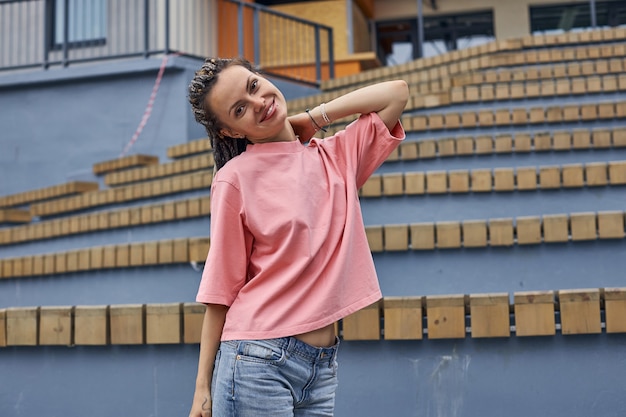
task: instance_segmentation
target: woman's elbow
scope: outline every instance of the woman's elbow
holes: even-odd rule
[[[405,80],[400,79],[393,82],[394,93],[394,97],[401,103],[403,108],[408,101],[409,95],[410,94],[408,85]]]

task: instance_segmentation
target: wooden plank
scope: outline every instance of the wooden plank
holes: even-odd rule
[[[561,331],[563,335],[582,334],[596,334],[601,333],[600,289],[578,289],[576,290],[562,290],[558,291],[560,308],[561,326]]]
[[[517,190],[536,190],[537,186],[537,176],[536,167],[516,167],[516,180]]]
[[[348,316],[343,319],[343,340],[379,340],[381,332],[380,323],[380,314],[381,302],[379,301],[356,312]]]
[[[552,243],[555,242],[566,242],[569,240],[568,223],[568,218],[567,214],[557,214],[553,215],[543,215],[543,233],[544,241]]]
[[[415,223],[410,225],[411,244],[411,248],[415,250],[431,250],[435,248],[435,225],[432,223]]]
[[[510,135],[497,135],[494,140],[495,150],[496,153],[513,153],[513,137]]]
[[[606,186],[608,183],[608,164],[605,162],[599,162],[595,163],[585,163],[585,170],[586,186]]]
[[[385,225],[383,229],[384,249],[387,251],[404,251],[408,250],[409,244],[409,229],[407,225],[404,224],[400,225]]]
[[[420,195],[425,194],[425,172],[409,172],[404,175],[404,181],[405,191],[407,195]]]
[[[382,252],[384,249],[383,226],[372,226],[374,225],[365,227],[366,236],[368,241],[368,244],[371,252]]]
[[[107,331],[108,327],[108,306],[104,305],[94,305],[90,306],[76,306],[74,309],[74,343],[77,345],[104,345],[108,344],[109,335]]]
[[[609,183],[612,185],[622,185],[626,184],[626,161],[608,161],[608,167]]]
[[[624,212],[620,211],[602,211],[597,214],[598,220],[598,235],[600,239],[623,239],[625,235],[624,228]]]
[[[538,244],[542,243],[541,222],[541,218],[532,216],[524,216],[516,218],[516,230],[517,242],[519,245]]]
[[[469,298],[470,304],[471,336],[474,338],[497,337],[510,337],[510,316],[509,295],[506,293],[495,293],[493,294],[470,294]]]
[[[363,186],[361,187],[360,194],[363,197],[378,197],[382,196],[382,179],[381,175],[371,175],[367,180]]]
[[[555,311],[555,306],[554,293],[551,291],[538,291],[534,292],[518,292],[514,293],[514,306],[515,328],[516,336],[522,337],[529,336],[552,336],[556,334]]]
[[[422,301],[421,297],[385,297],[383,301],[384,319],[384,339],[389,340],[421,340],[423,337],[423,327],[422,322],[423,318],[422,311]]]
[[[463,242],[463,247],[469,248],[482,247],[487,247],[487,224],[485,220],[468,220],[462,222]]]
[[[562,181],[563,187],[570,188],[578,188],[584,186],[584,168],[583,164],[578,163],[576,164],[569,164],[561,166],[561,171]]]
[[[626,316],[626,288],[606,288],[604,291],[605,319],[606,323],[606,333],[626,333],[626,320],[624,319]]]
[[[465,193],[469,192],[469,171],[465,170],[453,170],[448,172],[449,191],[452,193]]]
[[[40,307],[39,335],[39,345],[62,345],[69,346],[73,344],[72,337],[72,306],[55,306],[53,307]]]
[[[433,158],[437,156],[437,143],[433,140],[424,140],[417,143],[419,158],[422,159],[426,159]]]
[[[476,169],[471,171],[471,188],[472,192],[491,192],[493,187],[492,182],[493,182],[492,175],[492,171],[489,169]]]
[[[466,330],[465,321],[465,295],[442,295],[426,296],[426,309],[428,337],[430,339],[464,338]]]
[[[514,234],[513,219],[505,218],[501,219],[489,219],[489,242],[490,246],[512,246],[514,243]]]
[[[514,142],[515,152],[519,153],[532,151],[532,137],[528,134],[516,134],[514,138]]]
[[[493,170],[494,180],[494,190],[500,192],[510,191],[514,191],[515,187],[515,176],[513,168],[496,168]]]
[[[34,346],[38,344],[38,331],[39,307],[17,307],[6,309],[6,346]]]
[[[111,344],[120,344],[125,345],[140,344],[144,344],[144,305],[140,304],[130,304],[128,305],[120,305],[110,306],[109,315],[110,313],[110,340]]]
[[[561,188],[561,176],[560,167],[556,166],[539,166],[539,184],[541,189],[556,189]]]
[[[581,213],[572,213],[570,216],[570,222],[571,236],[573,241],[596,240],[597,238],[597,221],[596,214],[592,212],[583,212]]]
[[[461,248],[461,227],[459,222],[453,221],[449,222],[436,222],[435,225],[437,248],[441,249],[448,248]]]
[[[129,266],[140,266],[144,265],[144,243],[133,243],[129,245]]]
[[[402,173],[387,173],[382,175],[382,181],[383,195],[388,196],[398,196],[404,194],[404,177]]]
[[[447,171],[426,171],[426,192],[429,194],[440,194],[448,192],[447,175]]]
[[[182,307],[180,303],[169,303],[165,304],[146,304],[146,344],[178,344],[182,342],[181,311]]]
[[[206,312],[206,307],[204,304],[196,303],[183,303],[183,342],[187,344],[195,344],[200,343],[203,320]]]

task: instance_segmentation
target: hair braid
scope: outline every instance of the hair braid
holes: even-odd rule
[[[211,58],[206,60],[198,71],[197,70],[189,86],[189,100],[196,121],[204,126],[213,149],[216,170],[218,170],[231,159],[245,151],[248,140],[226,136],[221,133],[222,126],[215,114],[208,106],[207,97],[210,92],[216,83],[220,72],[229,67],[235,65],[240,65],[253,72],[257,72],[249,61],[241,58],[235,59],[229,59]]]

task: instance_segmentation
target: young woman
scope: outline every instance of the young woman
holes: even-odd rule
[[[189,88],[189,97],[196,120],[205,126],[213,147],[217,170],[211,188],[211,245],[196,300],[207,305],[203,324],[195,392],[190,417],[283,417],[333,416],[336,383],[338,339],[333,328],[336,321],[380,299],[381,293],[366,237],[358,199],[358,190],[405,136],[399,120],[408,99],[408,88],[404,81],[389,81],[358,89],[303,113],[288,117],[287,102],[280,90],[244,60],[208,59],[197,72]],[[333,136],[323,139],[312,138],[315,133],[336,120],[357,114],[361,117]]]

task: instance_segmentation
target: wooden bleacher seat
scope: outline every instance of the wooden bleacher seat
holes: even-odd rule
[[[44,201],[83,193],[96,190],[100,187],[97,182],[92,182],[74,181],[68,183],[56,185],[34,190],[0,197],[0,208],[5,207],[17,207],[22,206],[36,202]]]
[[[97,191],[85,193],[79,196],[59,199],[48,202],[32,204],[30,208],[32,214],[42,217],[64,213],[69,213],[102,206],[117,204],[174,194],[187,191],[209,189],[212,179],[212,170],[202,170],[187,174],[177,175],[151,181],[128,185]]]
[[[28,223],[31,221],[31,217],[30,212],[26,210],[12,209],[0,209],[0,224],[5,224],[9,223],[13,224],[20,223]]]
[[[92,168],[95,175],[102,175],[108,173],[122,170],[140,166],[145,166],[154,164],[158,164],[159,160],[157,156],[137,154],[136,155],[132,155],[105,161],[94,164]]]
[[[106,211],[68,216],[51,220],[46,220],[35,223],[8,228],[0,229],[0,245],[16,244],[83,233],[94,233],[100,231],[135,226],[147,225],[178,220],[182,220],[210,215],[210,196],[175,200],[161,203],[129,207]]]
[[[512,293],[488,293],[387,297],[341,320],[339,335],[343,340],[419,340],[426,339],[500,338],[540,336],[547,337],[554,336],[559,331],[564,335],[611,333],[626,333],[623,318],[626,307],[626,288],[585,288],[550,291],[526,291]],[[18,346],[76,346],[187,344],[199,344],[204,307],[197,303],[139,304],[14,307],[0,309],[0,348]]]

